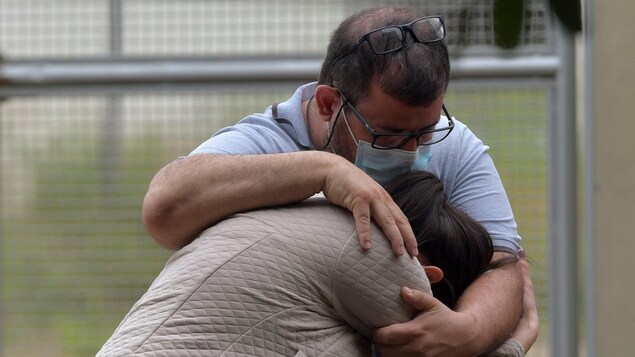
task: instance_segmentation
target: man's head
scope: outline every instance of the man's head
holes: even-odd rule
[[[320,74],[318,83],[333,86],[341,90],[351,102],[358,103],[368,97],[370,85],[374,80],[384,93],[410,106],[427,106],[444,93],[448,86],[450,68],[448,52],[446,45],[443,40],[424,43],[419,43],[413,39],[412,32],[406,30],[402,49],[384,54],[376,54],[367,40],[354,48],[363,36],[373,30],[393,25],[404,25],[424,16],[409,7],[382,7],[363,11],[344,20],[332,35]]]
[[[345,20],[333,34],[315,93],[316,113],[314,117],[326,122],[326,127],[318,125],[311,136],[317,147],[327,148],[344,157],[368,172],[358,160],[362,144],[374,148],[366,150],[376,157],[383,157],[373,149],[393,148],[417,153],[416,157],[405,154],[403,167],[388,168],[381,159],[376,166],[382,171],[395,173],[426,168],[421,164],[429,157],[430,149],[420,150],[419,145],[427,145],[433,138],[442,139],[451,131],[451,121],[438,132],[433,134],[439,121],[449,77],[449,62],[447,48],[443,41],[445,30],[442,19],[438,17],[422,18],[421,14],[404,7],[384,7],[363,11]],[[398,155],[393,149],[391,155]]]

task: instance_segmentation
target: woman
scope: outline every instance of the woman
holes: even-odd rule
[[[412,319],[417,312],[400,298],[402,286],[434,294],[451,307],[459,295],[479,274],[487,269],[492,255],[491,241],[485,230],[467,216],[449,205],[438,179],[429,173],[421,172],[403,175],[390,182],[387,188],[410,220],[424,256],[420,256],[421,265],[416,258],[395,256],[379,228],[373,227],[373,247],[369,252],[360,249],[354,221],[349,212],[318,197],[298,204],[237,214],[206,230],[192,243],[173,255],[147,292],[135,305],[100,351],[97,356],[198,356],[370,356],[372,331],[376,328]],[[502,354],[508,356],[522,356],[522,349],[515,348],[514,354]]]

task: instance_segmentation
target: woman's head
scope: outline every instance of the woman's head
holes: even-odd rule
[[[493,253],[492,241],[487,231],[476,221],[452,205],[448,200],[440,180],[429,172],[414,172],[398,176],[384,185],[387,191],[408,218],[416,237],[419,249],[425,265],[438,266],[443,272],[443,280],[432,284],[432,290],[435,297],[452,308],[463,291],[482,273],[489,268]]]

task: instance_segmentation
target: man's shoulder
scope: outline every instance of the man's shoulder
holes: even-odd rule
[[[219,130],[209,139],[203,143],[191,153],[257,154],[288,152],[312,149],[312,144],[309,138],[301,108],[303,93],[310,89],[310,85],[306,85],[299,88],[291,98],[284,102],[270,105],[263,113],[257,113],[246,116],[237,123]]]
[[[453,117],[454,128],[450,134],[444,140],[439,143],[439,147],[446,147],[460,149],[461,146],[466,144],[466,141],[470,143],[473,142],[480,142],[480,140],[465,123]],[[435,144],[433,147],[437,145]]]
[[[430,164],[431,171],[440,176],[440,171],[446,171],[450,168],[455,168],[458,162],[460,162],[462,157],[469,155],[477,151],[487,150],[483,143],[465,124],[458,120],[454,119],[455,126],[452,132],[442,141],[436,144],[432,145],[432,158]],[[444,170],[440,170],[443,166]]]

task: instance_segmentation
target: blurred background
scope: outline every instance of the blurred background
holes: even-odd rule
[[[2,255],[0,283],[0,356],[94,356],[133,304],[144,293],[171,253],[155,244],[141,225],[141,204],[151,177],[166,163],[188,153],[217,130],[289,97],[298,85],[315,80],[331,31],[346,17],[362,8],[390,4],[410,5],[445,17],[454,74],[445,101],[452,115],[464,122],[489,146],[514,209],[523,245],[532,264],[532,275],[541,316],[542,334],[528,356],[558,356],[549,342],[554,335],[554,287],[576,296],[580,286],[559,284],[550,259],[550,235],[555,203],[576,201],[549,181],[557,172],[560,155],[553,132],[562,107],[571,107],[571,96],[561,78],[575,65],[561,48],[572,45],[563,40],[548,3],[542,0],[521,0],[518,35],[510,40],[496,32],[496,0],[411,1],[277,0],[180,0],[0,0],[0,251]],[[584,315],[563,324],[577,328],[584,323]]]

